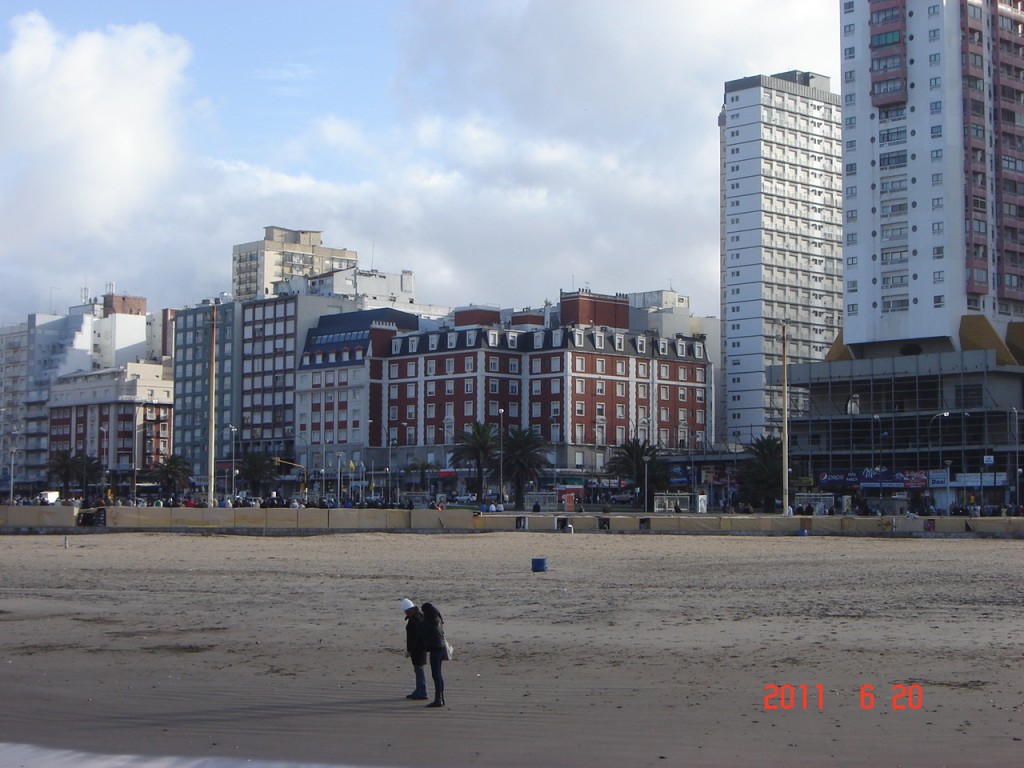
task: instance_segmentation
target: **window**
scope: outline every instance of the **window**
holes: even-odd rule
[[[937,295],[933,297],[933,308],[944,308],[944,295]]]
[[[941,77],[933,77],[929,79],[929,87],[932,89],[940,89],[942,86],[942,81]]]
[[[878,141],[880,145],[884,145],[892,143],[905,143],[907,135],[907,130],[905,126],[890,128],[880,130],[878,136]]]
[[[905,167],[907,163],[907,153],[904,149],[899,151],[885,152],[879,154],[879,165],[882,170]]]
[[[942,159],[943,155],[942,149],[935,149],[931,151],[930,156],[933,161],[937,161]]]
[[[944,282],[944,271],[939,270],[933,272],[933,283],[940,283]]]
[[[931,138],[938,138],[942,136],[942,125],[936,125],[930,127]]]
[[[900,296],[884,297],[882,301],[882,313],[905,312],[909,310],[909,297],[905,295]]]
[[[870,47],[875,48],[898,44],[901,38],[900,32],[898,30],[872,35],[870,39]],[[851,27],[854,25],[847,25]]]

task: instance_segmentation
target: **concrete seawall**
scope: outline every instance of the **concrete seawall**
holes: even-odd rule
[[[1024,538],[1024,517],[967,518],[961,517],[893,517],[738,515],[668,515],[606,514],[561,515],[524,513],[478,514],[469,509],[404,509],[236,508],[106,507],[106,526],[75,527],[77,508],[60,506],[0,506],[0,533],[89,533],[131,531],[200,531],[248,534],[286,534],[356,531],[435,532],[486,532],[490,531],[567,532],[781,535],[929,536],[982,536]]]

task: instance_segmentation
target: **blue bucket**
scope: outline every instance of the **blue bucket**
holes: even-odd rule
[[[548,568],[547,558],[532,558],[532,572],[546,572]]]

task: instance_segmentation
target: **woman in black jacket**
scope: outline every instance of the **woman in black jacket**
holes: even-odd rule
[[[445,705],[444,694],[444,682],[442,672],[442,664],[447,656],[445,631],[443,618],[438,610],[430,603],[423,603],[422,608],[423,618],[421,629],[424,647],[429,654],[430,666],[435,692],[434,701],[426,706],[430,707],[441,707]]]

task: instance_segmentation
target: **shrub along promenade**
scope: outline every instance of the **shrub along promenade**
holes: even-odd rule
[[[1024,517],[1001,517],[989,518],[884,516],[880,517],[693,514],[671,514],[645,515],[641,513],[594,514],[480,513],[472,509],[452,508],[444,509],[252,508],[128,507],[109,506],[91,511],[57,505],[53,506],[0,506],[0,533],[81,533],[159,531],[196,531],[245,534],[302,535],[336,532],[371,531],[406,532],[474,532],[507,531],[575,533],[644,533],[790,535],[931,536],[990,536],[1024,538]],[[81,511],[96,524],[88,526],[79,525]]]

